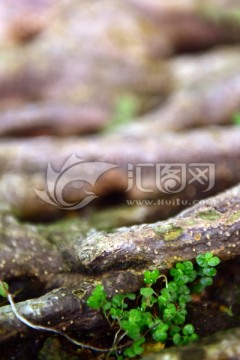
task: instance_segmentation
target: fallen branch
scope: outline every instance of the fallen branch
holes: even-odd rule
[[[45,331],[54,333],[62,336],[75,345],[82,347],[80,348],[88,349],[96,351],[104,352],[108,352],[113,350],[117,350],[114,348],[107,348],[109,349],[94,347],[80,342],[64,333],[63,331],[52,328],[47,326],[37,325],[30,321],[20,313],[13,299],[12,295],[8,290],[2,280],[0,280],[0,284],[5,291],[6,296],[10,304],[12,310],[14,314],[18,320],[32,329],[40,331]]]
[[[163,269],[170,268],[175,261],[191,260],[195,258],[197,254],[211,251],[219,256],[223,259],[227,259],[240,254],[240,185],[215,197],[208,199],[173,218],[166,221],[152,224],[145,224],[128,228],[121,228],[109,234],[99,233],[93,234],[77,241],[74,245],[76,257],[76,263],[86,271],[99,273],[115,269],[126,269],[138,270],[147,268],[152,269],[156,268]]]
[[[234,185],[240,181],[240,127],[235,127],[216,128],[197,130],[182,134],[172,133],[150,135],[150,138],[134,135],[124,137],[116,135],[98,137],[58,139],[47,137],[18,141],[6,139],[1,142],[0,166],[2,173],[0,184],[0,196],[21,218],[38,218],[57,215],[61,213],[61,208],[50,205],[43,201],[35,194],[34,189],[42,190],[46,188],[46,176],[47,166],[50,161],[54,170],[60,173],[63,164],[74,154],[85,161],[109,162],[118,166],[113,169],[105,172],[97,181],[92,189],[100,198],[117,192],[122,194],[124,198],[136,200],[137,199],[175,198],[185,199],[189,206],[192,201],[214,194]],[[203,192],[206,188],[197,181],[188,185],[180,192],[174,195],[165,193],[156,186],[156,171],[155,164],[176,164],[177,158],[177,164],[206,163],[214,163],[216,168],[214,177],[215,185],[209,193]],[[151,193],[142,191],[136,184],[136,174],[134,174],[133,187],[127,192],[128,180],[128,164],[150,164],[147,168],[143,166],[141,181],[144,187],[152,189]],[[70,181],[64,189],[64,200],[70,203],[79,202],[86,195],[83,181],[80,189],[73,186]],[[85,174],[91,174],[92,166],[85,167]]]
[[[36,234],[37,229],[31,228],[25,241],[23,249],[16,248],[13,258],[20,257],[21,252],[29,246],[28,255],[21,264],[21,268],[26,270],[18,275],[18,264],[9,258],[10,267],[6,263],[4,248],[11,238],[5,237],[2,245],[0,263],[2,272],[5,276],[3,280],[11,279],[12,274],[19,278],[27,277],[35,271],[37,280],[45,283],[45,289],[58,288],[39,298],[25,301],[16,305],[18,312],[35,324],[50,324],[57,330],[72,332],[89,330],[99,326],[104,328],[104,320],[99,313],[88,308],[85,303],[86,298],[97,283],[102,282],[110,297],[117,292],[124,293],[137,291],[141,287],[143,270],[157,268],[163,271],[171,267],[176,261],[193,260],[199,253],[212,252],[224,260],[240,255],[240,211],[239,207],[240,199],[240,185],[208,200],[206,204],[199,204],[171,219],[153,224],[136,226],[128,228],[120,228],[112,233],[92,232],[87,236],[81,234],[68,237],[70,228],[66,227],[61,230],[61,236],[55,231],[49,231],[48,237],[54,245],[64,257],[61,270],[57,271],[51,275],[51,262],[45,264],[48,275],[44,276],[37,268],[42,262],[37,246],[31,246],[31,231]],[[5,341],[21,332],[24,335],[29,336],[29,331],[24,324],[19,324],[9,306],[0,307],[0,324],[1,332],[0,341]],[[12,225],[8,222],[8,228],[4,227],[8,235]],[[64,266],[68,265],[68,272],[63,272]],[[19,225],[23,233],[26,225]],[[39,245],[41,248],[41,237],[39,236]],[[37,262],[28,260],[38,258]],[[66,242],[61,240],[66,238]]]

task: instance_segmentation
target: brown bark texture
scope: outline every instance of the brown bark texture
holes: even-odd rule
[[[119,292],[125,293],[138,290],[142,283],[142,274],[144,270],[157,268],[163,271],[170,268],[176,261],[193,260],[200,253],[211,251],[223,260],[233,258],[240,255],[240,243],[239,239],[240,225],[240,187],[237,186],[215,197],[209,198],[206,204],[199,204],[173,218],[166,221],[124,228],[120,228],[112,233],[96,232],[92,231],[86,235],[82,235],[76,224],[69,226],[61,230],[59,235],[59,229],[51,229],[47,232],[33,226],[21,225],[14,221],[10,216],[2,215],[1,227],[1,254],[0,265],[2,278],[13,283],[22,278],[29,279],[44,290],[54,288],[41,297],[35,298],[18,303],[17,307],[24,316],[38,324],[51,324],[57,329],[75,332],[80,329],[89,330],[99,326],[104,322],[100,313],[87,308],[85,301],[95,285],[102,282],[105,286],[109,295]],[[17,320],[9,305],[0,307],[1,343],[21,333],[29,336],[32,330]]]

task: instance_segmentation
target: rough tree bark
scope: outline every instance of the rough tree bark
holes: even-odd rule
[[[69,233],[69,225],[60,234],[53,230],[40,236],[41,231],[34,227],[14,223],[12,219],[5,220],[2,227],[0,268],[3,279],[8,281],[33,277],[45,290],[55,289],[41,297],[17,303],[18,310],[29,319],[39,324],[51,325],[55,328],[68,332],[97,328],[104,325],[104,320],[99,313],[89,309],[85,303],[86,298],[95,285],[102,280],[109,295],[119,292],[137,291],[142,283],[142,270],[158,268],[163,271],[171,267],[177,260],[192,260],[200,253],[211,251],[223,260],[235,257],[240,254],[240,185],[215,197],[208,199],[207,203],[197,205],[167,221],[146,225],[135,226],[128,228],[121,228],[109,234],[93,231],[86,235],[81,234],[75,225]],[[4,342],[20,333],[24,336],[30,336],[31,329],[20,323],[14,316],[9,306],[2,306],[0,310],[0,341]],[[36,236],[38,241],[36,246]]]

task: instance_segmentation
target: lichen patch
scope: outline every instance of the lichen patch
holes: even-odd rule
[[[205,209],[207,210],[199,211],[198,214],[197,212],[195,216],[204,220],[208,220],[212,221],[217,220],[222,216],[219,212],[213,209]]]
[[[180,236],[184,231],[184,229],[178,226],[172,225],[174,224],[169,223],[169,224],[162,225],[155,228],[155,231],[156,233],[161,235],[165,241],[170,241],[174,240]]]

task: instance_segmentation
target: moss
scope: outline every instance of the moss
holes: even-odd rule
[[[200,218],[204,220],[208,220],[212,221],[217,220],[221,217],[221,214],[218,212],[212,209],[208,209],[210,210],[201,211],[196,214],[196,217]]]
[[[155,232],[158,234],[162,235],[165,241],[170,241],[174,240],[180,236],[183,232],[184,231],[183,228],[176,226],[172,225],[174,224],[168,223],[170,224],[163,225],[156,228],[155,227]]]
[[[197,9],[200,15],[201,15],[207,19],[208,19],[217,23],[225,22],[226,23],[233,25],[239,25],[240,21],[240,11],[239,6],[233,5],[235,4],[229,4],[231,5],[227,7],[225,6],[220,7],[213,4],[206,3],[202,3],[200,0],[197,5]]]
[[[116,206],[114,207],[110,207],[106,209],[102,209],[99,211],[92,212],[89,218],[89,223],[90,227],[95,229],[109,232],[118,227],[125,226],[129,226],[142,223],[146,215],[146,211],[138,207],[132,206],[134,207],[124,206]]]
[[[49,224],[39,225],[35,225],[41,235],[45,237],[50,243],[59,245],[63,242],[64,243],[71,242],[73,238],[77,238],[81,236],[85,236],[90,229],[90,226],[87,221],[78,217],[74,217],[76,218],[65,219]]]
[[[73,295],[74,295],[79,298],[81,299],[85,296],[86,292],[87,291],[79,289],[77,290],[72,291]]]
[[[234,214],[230,215],[229,219],[227,221],[228,225],[230,223],[234,223],[235,221],[240,220],[240,211],[235,212]]]
[[[47,305],[43,302],[38,302],[40,303],[34,303],[36,304],[32,305],[32,309],[36,311],[45,307]]]
[[[191,226],[196,225],[197,221],[194,219],[184,219],[184,225],[187,226]]]

